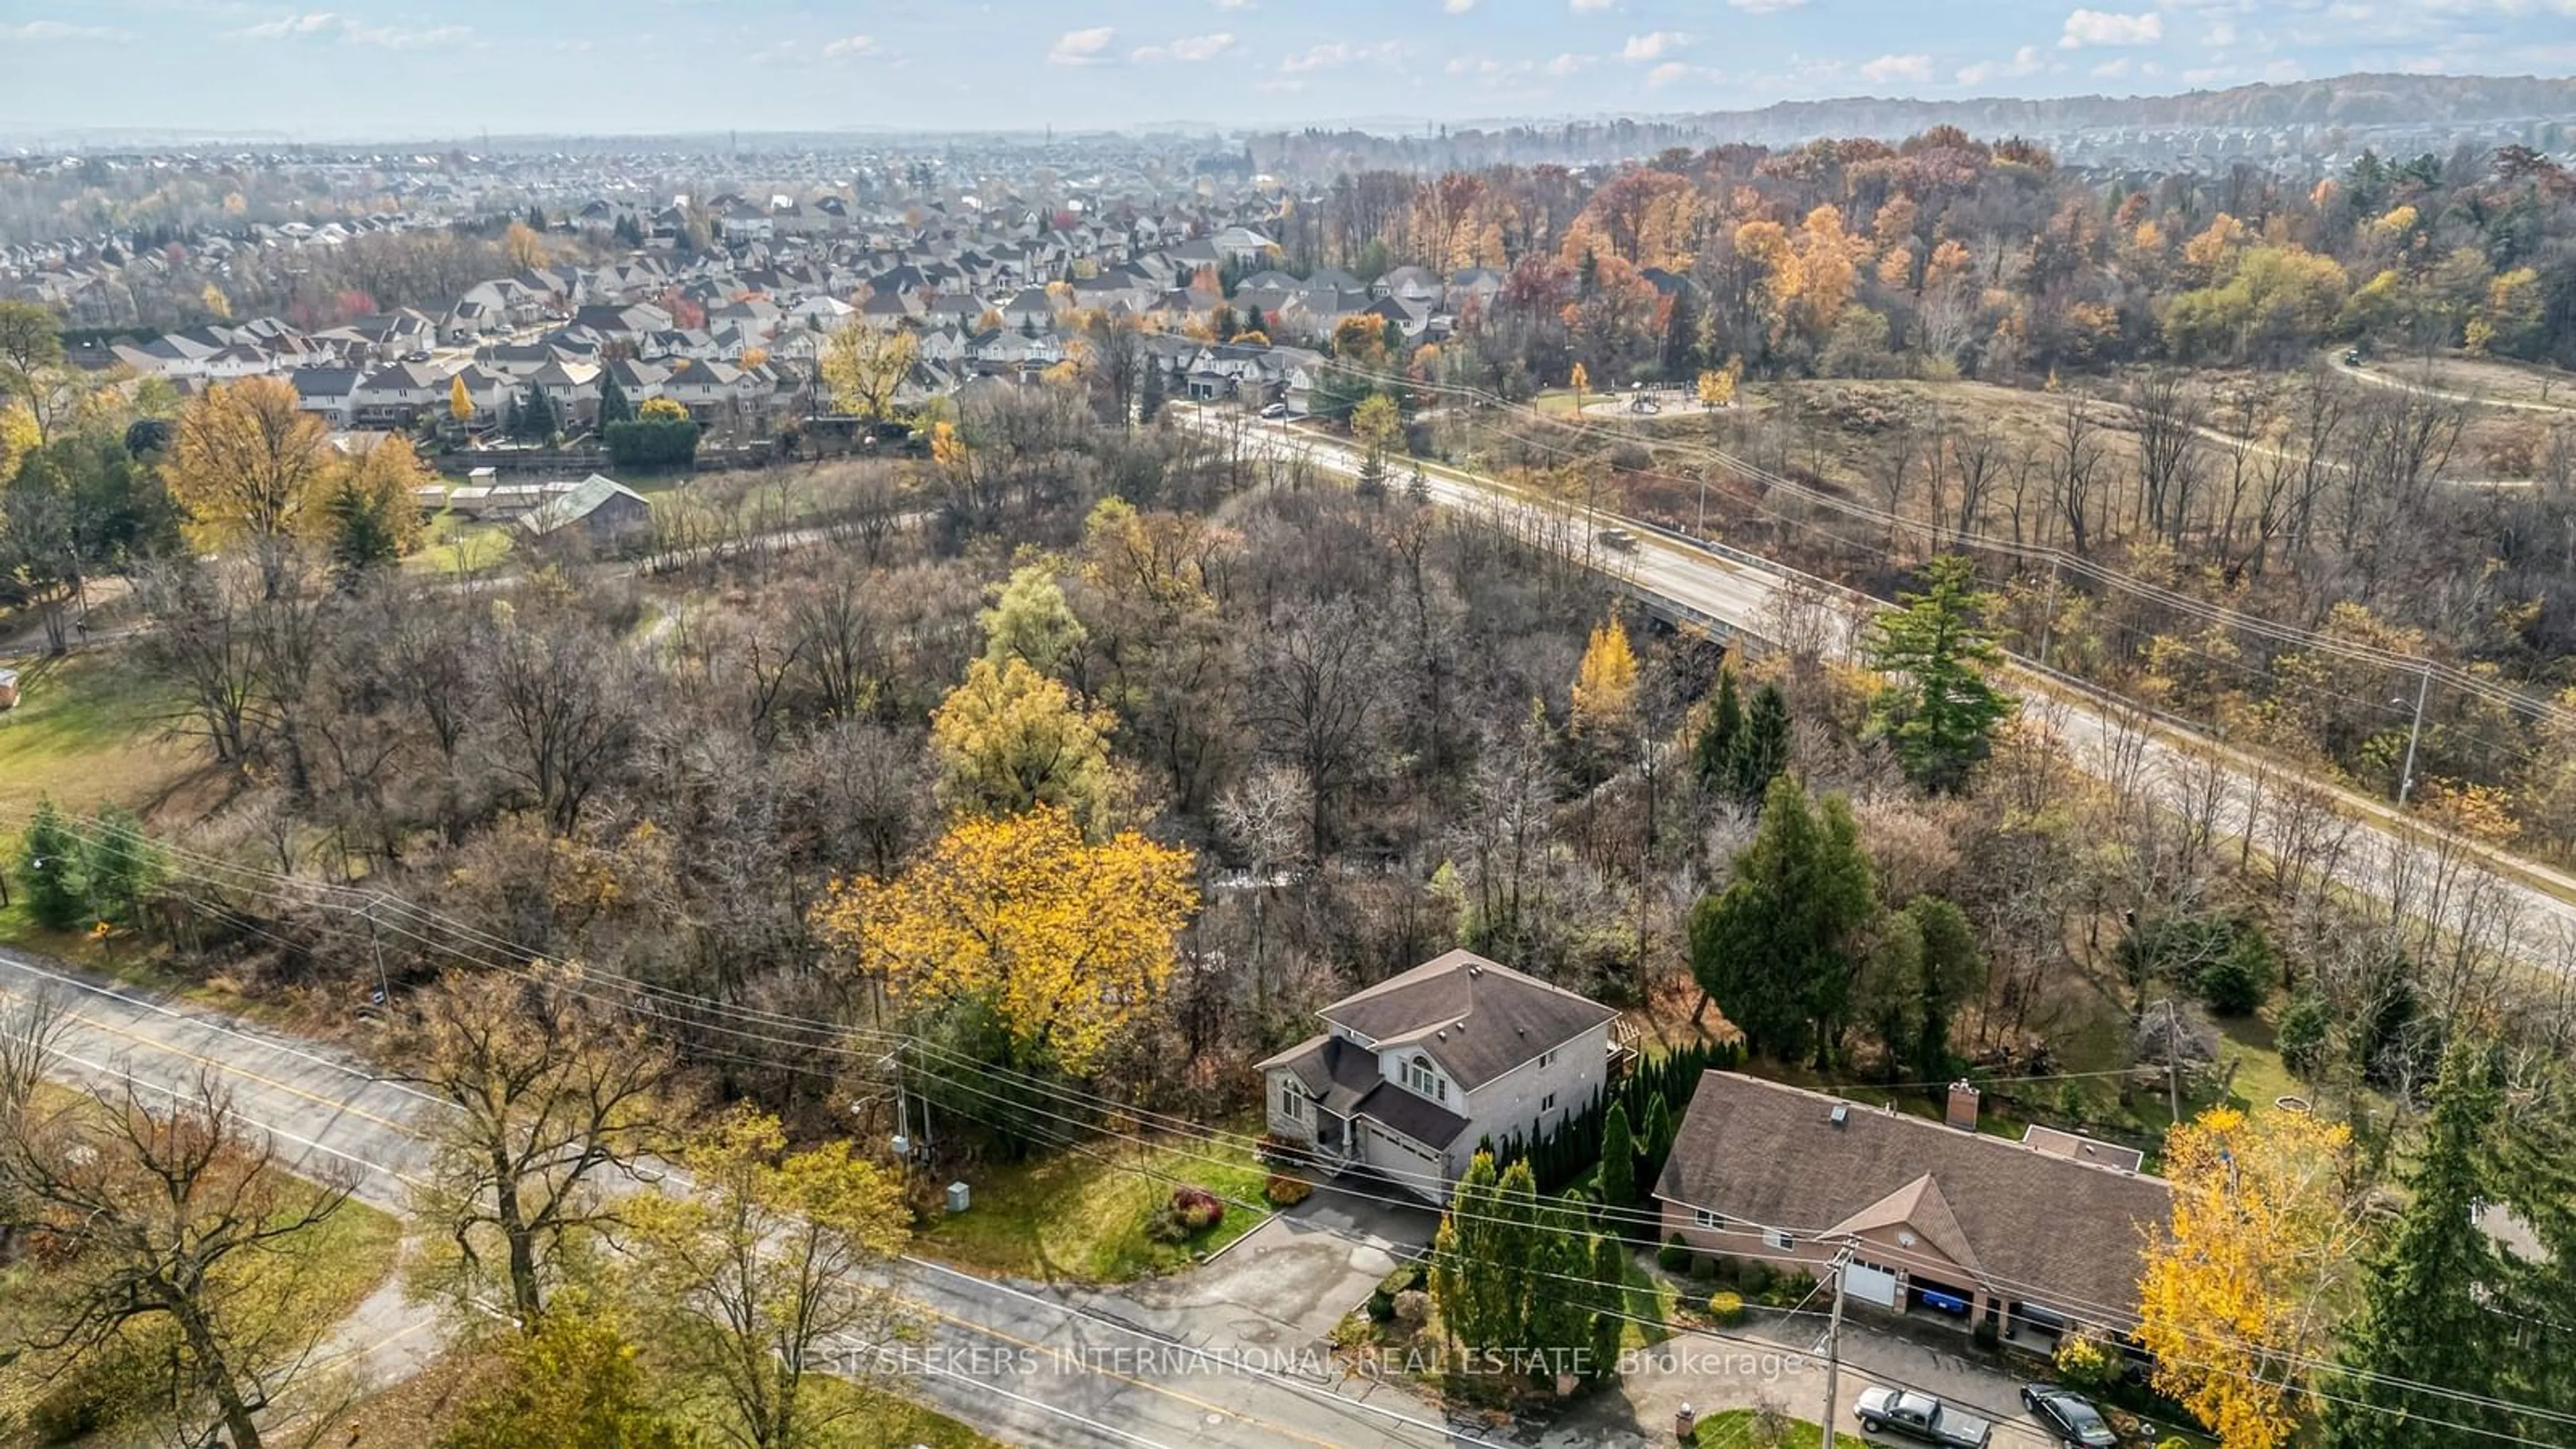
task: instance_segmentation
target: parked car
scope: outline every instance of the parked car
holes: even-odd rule
[[[1876,1387],[1861,1393],[1856,1404],[1856,1415],[1864,1431],[1892,1433],[1946,1449],[1987,1449],[1994,1431],[1990,1421],[1955,1410],[1929,1395]]]
[[[405,355],[403,360],[408,363],[420,364],[430,362],[434,356],[431,352],[424,350],[416,350]]]
[[[2348,367],[2359,367],[2363,365],[2365,355],[2358,349],[2349,349],[2342,356],[2342,363]]]
[[[1287,405],[1283,402],[1273,402],[1262,407],[1259,412],[1259,416],[1264,419],[1283,419],[1287,413]]]
[[[1620,528],[1602,529],[1597,536],[1597,541],[1605,548],[1625,552],[1633,552],[1638,546],[1638,540],[1632,531]]]
[[[2091,1449],[2103,1449],[2118,1444],[2118,1438],[2099,1411],[2091,1402],[2059,1385],[2034,1383],[2023,1386],[2021,1393],[2024,1404],[2059,1442]]]

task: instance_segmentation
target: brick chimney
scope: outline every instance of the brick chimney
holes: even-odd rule
[[[1946,1121],[1950,1127],[1972,1132],[1977,1129],[1979,1118],[1980,1091],[1971,1084],[1963,1080],[1953,1082],[1948,1089]]]

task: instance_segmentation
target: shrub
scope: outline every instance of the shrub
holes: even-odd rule
[[[1738,1289],[1747,1298],[1758,1298],[1766,1295],[1773,1282],[1775,1275],[1769,1265],[1758,1262],[1746,1262],[1741,1266],[1738,1276]]]
[[[698,425],[684,416],[677,419],[658,418],[612,423],[602,431],[601,440],[612,466],[622,468],[681,468],[693,464],[699,441]]]
[[[1393,1301],[1393,1314],[1395,1321],[1410,1329],[1418,1329],[1427,1321],[1429,1314],[1429,1295],[1421,1289],[1411,1289],[1396,1295]]]
[[[1264,1189],[1264,1198],[1274,1206],[1282,1208],[1292,1207],[1308,1199],[1314,1191],[1313,1184],[1301,1178],[1274,1172],[1267,1179]]]
[[[2304,1078],[2312,1076],[2323,1060],[2332,1023],[2332,1011],[2321,998],[2311,994],[2302,994],[2289,1001],[2282,1011],[2276,1034],[2276,1042],[2287,1068]]]
[[[1657,1253],[1657,1264],[1669,1272],[1684,1272],[1688,1267],[1693,1254],[1679,1233],[1673,1233]]]
[[[2059,1343],[2053,1359],[2059,1376],[2071,1386],[2081,1389],[2099,1389],[2111,1383],[2117,1376],[2118,1370],[2111,1354],[2097,1337],[2087,1330],[2067,1334]]]
[[[1975,1324],[1972,1330],[1972,1340],[1977,1348],[1990,1352],[1998,1350],[2000,1346],[2000,1336],[1994,1322],[1989,1318],[1980,1318]]]
[[[1718,1277],[1718,1260],[1712,1256],[1695,1256],[1690,1263],[1688,1273],[1693,1279],[1705,1282],[1715,1282]]]
[[[1312,1151],[1308,1144],[1275,1132],[1265,1132],[1256,1143],[1256,1158],[1264,1164],[1280,1167],[1295,1167],[1307,1165],[1312,1161]]]
[[[2243,923],[2225,954],[2201,967],[2196,985],[2200,996],[2212,1011],[2223,1016],[2240,1017],[2252,1013],[2269,993],[2275,974],[2271,947],[2258,926]]]
[[[1189,1233],[1203,1232],[1222,1223],[1225,1211],[1223,1202],[1212,1193],[1202,1188],[1185,1186],[1174,1189],[1170,1202],[1171,1210]]]
[[[1711,1296],[1708,1302],[1708,1313],[1713,1323],[1720,1327],[1731,1326],[1740,1322],[1744,1314],[1744,1301],[1737,1293],[1730,1291],[1719,1291]]]

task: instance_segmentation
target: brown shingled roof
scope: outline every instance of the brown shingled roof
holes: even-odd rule
[[[2108,1309],[2121,1316],[2114,1329],[2133,1326],[2144,1248],[2170,1221],[2170,1187],[2163,1179],[2109,1170],[1913,1116],[1852,1107],[1839,1128],[1829,1118],[1840,1099],[1739,1074],[1713,1071],[1702,1076],[1655,1191],[1656,1197],[1742,1222],[1816,1237],[1899,1212],[2004,1298],[2036,1300],[2081,1317]]]
[[[1400,1045],[1425,1051],[1460,1088],[1470,1091],[1618,1015],[1611,1008],[1464,950],[1454,950],[1325,1007],[1321,1016],[1387,1049]]]

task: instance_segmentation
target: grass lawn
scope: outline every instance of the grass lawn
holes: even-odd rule
[[[1783,1415],[1766,1427],[1755,1409],[1731,1409],[1698,1418],[1692,1442],[1701,1449],[1807,1449],[1821,1440],[1821,1427],[1811,1421]],[[1869,1442],[1853,1434],[1836,1431],[1834,1449],[1873,1449]]]
[[[86,812],[110,803],[139,808],[189,773],[198,758],[187,743],[166,737],[166,727],[182,707],[177,695],[151,678],[136,653],[124,646],[104,645],[76,654],[19,665],[21,701],[0,716],[0,831],[11,836],[40,796],[49,795],[65,809]]]
[[[1248,1232],[1268,1215],[1260,1196],[1268,1174],[1244,1146],[1196,1141],[1146,1147],[1106,1140],[1081,1152],[1070,1150],[969,1173],[974,1203],[968,1212],[943,1218],[921,1241],[924,1252],[976,1271],[1044,1281],[1123,1282],[1188,1266],[1194,1254],[1212,1253]],[[1207,1188],[1228,1203],[1219,1225],[1180,1245],[1157,1242],[1148,1233],[1149,1222],[1181,1183]]]
[[[468,575],[489,571],[505,561],[511,550],[515,531],[509,525],[474,522],[447,511],[430,518],[423,534],[423,546],[403,562],[406,568],[445,576]]]

